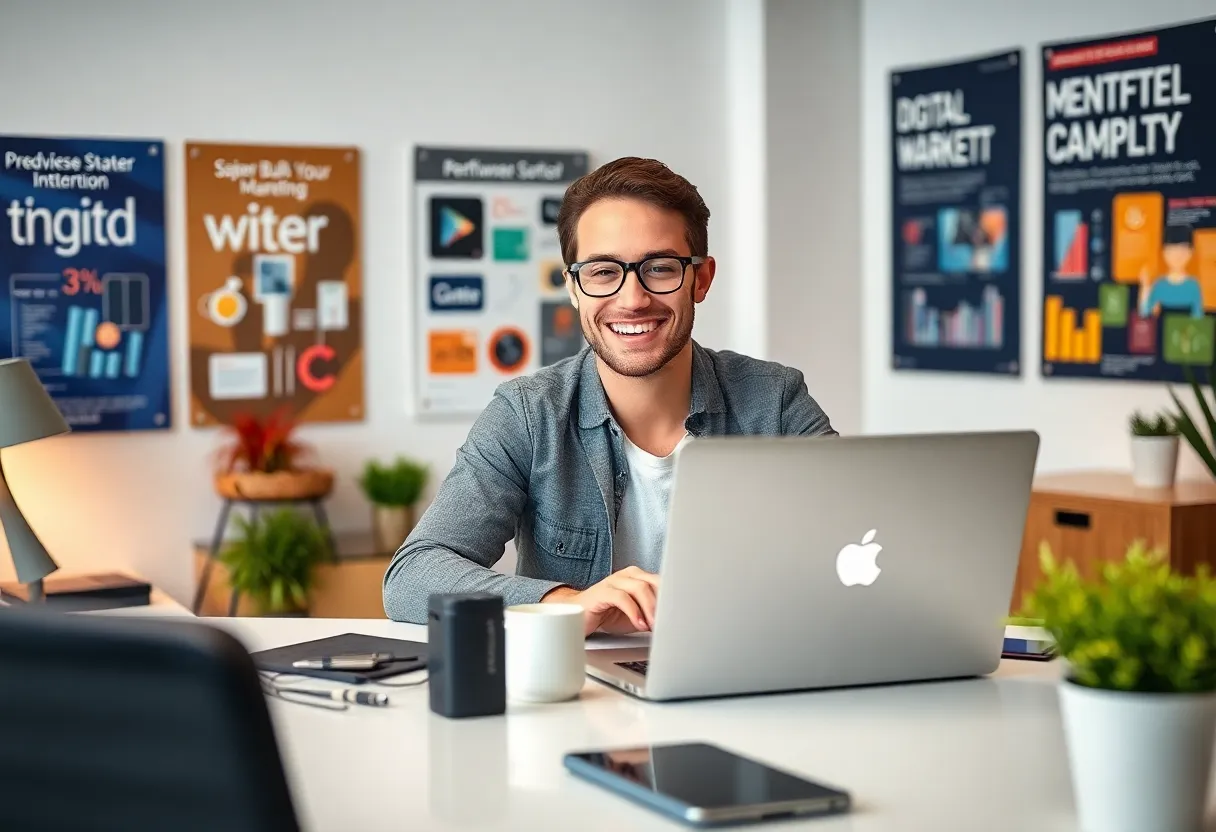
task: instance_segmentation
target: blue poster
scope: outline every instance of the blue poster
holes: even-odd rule
[[[0,253],[0,357],[24,357],[30,362],[74,431],[122,431],[170,427],[170,395],[166,287],[164,143],[156,141],[0,136],[0,204],[4,212]]]
[[[1216,357],[1216,90],[1216,18],[1182,25],[1044,46],[1042,53],[1043,157],[1044,161],[1042,373],[1049,377],[1081,377],[1160,382],[1184,382],[1188,365],[1210,367]]]
[[[892,368],[1020,376],[1020,279],[1021,51],[1016,50],[956,63],[898,70],[891,72],[892,224]]]

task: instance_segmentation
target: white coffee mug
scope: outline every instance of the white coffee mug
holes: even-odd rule
[[[585,658],[584,617],[582,607],[572,604],[538,604],[512,605],[505,610],[506,666],[507,697],[522,702],[555,702],[571,699],[581,691],[585,680]]]

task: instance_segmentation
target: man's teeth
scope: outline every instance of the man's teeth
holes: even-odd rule
[[[644,323],[632,324],[615,323],[610,324],[610,328],[615,332],[619,334],[641,334],[654,330],[658,325],[658,321],[649,321]]]

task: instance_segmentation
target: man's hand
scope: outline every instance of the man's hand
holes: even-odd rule
[[[600,631],[617,634],[651,631],[654,623],[659,577],[635,566],[631,566],[610,575],[598,583],[581,592],[568,587],[559,587],[546,594],[541,603],[571,603],[584,607],[585,635]]]

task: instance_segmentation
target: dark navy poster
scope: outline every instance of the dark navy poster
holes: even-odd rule
[[[159,141],[0,136],[0,205],[4,213],[0,249],[0,357],[24,357],[30,362],[74,431],[118,431],[167,428],[171,425],[166,289],[164,145]]]
[[[1216,322],[1216,69],[1216,17],[1201,22],[1043,47],[1044,181],[1042,373],[1046,376],[1183,382],[1187,365],[1211,366]]]
[[[1020,283],[1021,51],[1016,50],[950,64],[897,70],[891,73],[893,336],[892,368],[1020,376]]]

